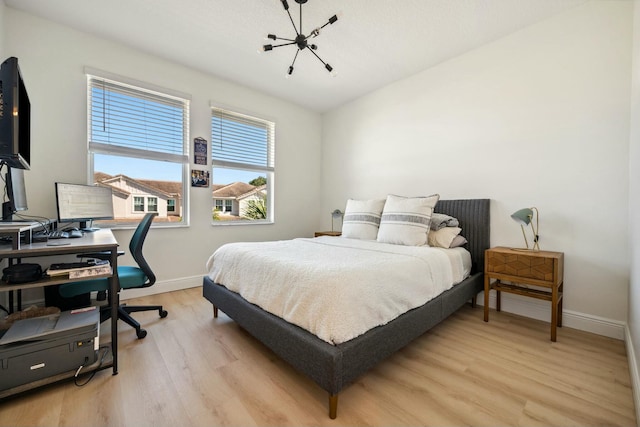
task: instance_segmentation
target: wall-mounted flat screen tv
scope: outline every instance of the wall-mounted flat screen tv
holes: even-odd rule
[[[18,64],[18,58],[10,57],[1,64],[0,69],[0,162],[3,162],[13,168],[30,169],[30,114],[31,106],[27,92]]]

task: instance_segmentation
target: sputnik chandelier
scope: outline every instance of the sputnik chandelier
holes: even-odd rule
[[[325,26],[335,23],[338,19],[338,15],[333,15],[325,24],[312,30],[307,36],[303,35],[302,20],[302,6],[309,0],[295,0],[299,5],[299,29],[295,24],[290,12],[287,0],[280,0],[283,6],[288,15],[296,33],[295,39],[292,39],[279,37],[274,34],[268,34],[267,38],[271,40],[280,40],[287,43],[275,44],[267,44],[262,47],[262,51],[270,51],[278,47],[293,45],[298,46],[292,62],[287,71],[287,77],[293,73],[294,67],[298,54],[307,48],[324,66],[334,76],[333,67],[320,58],[316,53],[317,45],[309,43],[307,39],[317,37]]]

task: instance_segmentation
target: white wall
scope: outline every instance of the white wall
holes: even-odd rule
[[[540,244],[543,249],[565,252],[565,325],[582,328],[603,321],[606,334],[621,336],[627,315],[629,271],[628,247],[629,129],[630,58],[632,34],[632,3],[593,1],[379,90],[326,114],[323,119],[323,191],[321,220],[329,227],[329,211],[344,207],[346,198],[385,197],[389,192],[407,196],[440,193],[442,198],[492,198],[491,245],[524,246],[520,227],[508,217],[518,209],[535,205],[540,211]],[[503,308],[515,312],[528,305],[542,318],[550,320],[548,304],[505,294]]]
[[[211,191],[201,188],[191,188],[191,225],[187,228],[152,230],[147,239],[145,254],[159,281],[153,291],[167,290],[187,282],[197,285],[201,284],[205,263],[211,253],[224,242],[246,240],[274,240],[305,236],[311,237],[319,222],[317,195],[320,189],[320,115],[292,104],[129,48],[6,7],[3,30],[7,55],[18,56],[32,105],[32,169],[25,174],[29,201],[29,214],[55,217],[54,181],[83,182],[87,180],[86,79],[83,70],[87,66],[192,95],[191,110],[191,140],[199,135],[210,141],[210,101],[276,121],[275,225],[264,225],[215,227],[211,225]],[[126,247],[131,236],[131,231],[117,231],[116,238]],[[133,261],[124,257],[123,263]]]
[[[640,420],[640,389],[639,376],[640,366],[638,358],[640,354],[640,225],[637,221],[640,210],[640,4],[637,0],[634,7],[632,84],[631,99],[631,119],[629,161],[630,178],[629,199],[629,239],[631,268],[630,277],[631,275],[628,303],[629,314],[628,319],[627,351],[629,355],[631,377],[634,382],[634,393],[637,416]]]

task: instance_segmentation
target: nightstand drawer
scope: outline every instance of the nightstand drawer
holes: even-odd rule
[[[493,273],[514,276],[520,278],[533,279],[556,284],[562,282],[562,258],[565,256],[560,252],[539,251],[535,252],[520,251],[508,248],[494,248],[487,251],[485,255],[486,259],[486,273]]]
[[[504,253],[492,251],[487,254],[487,272],[505,274],[524,278],[528,278],[551,282],[554,282],[554,271],[556,271],[556,259],[537,256],[532,256],[526,253],[520,254]]]

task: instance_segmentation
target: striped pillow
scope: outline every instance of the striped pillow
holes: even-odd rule
[[[385,203],[377,238],[378,242],[412,246],[422,246],[427,244],[427,240],[430,227],[431,217],[434,208],[439,199],[439,195],[435,194],[427,197],[418,197],[410,198],[392,195],[388,195]]]
[[[348,199],[343,220],[342,237],[367,240],[376,240],[381,214],[384,206],[385,200],[358,200]]]

